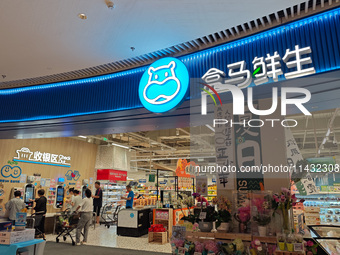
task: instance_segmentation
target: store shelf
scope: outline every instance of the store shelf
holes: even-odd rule
[[[186,234],[187,237],[192,238],[209,238],[209,239],[213,238],[223,240],[233,240],[237,238],[238,238],[244,241],[252,241],[252,236],[251,234],[233,233],[221,233],[201,232],[197,232],[187,231]]]
[[[255,240],[257,239],[258,240],[262,243],[270,243],[275,244],[277,243],[277,239],[276,236],[252,236],[252,239]]]

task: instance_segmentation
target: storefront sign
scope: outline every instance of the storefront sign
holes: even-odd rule
[[[263,187],[264,183],[263,174],[262,172],[253,172],[249,173],[240,171],[240,168],[246,166],[261,166],[262,164],[261,132],[260,127],[243,127],[242,125],[238,127],[234,127],[235,143],[235,161],[237,169],[237,190],[261,190],[261,186]],[[234,122],[241,122],[248,119],[257,119],[260,117],[256,115],[247,110],[245,114],[240,116],[236,115],[234,117]],[[255,103],[258,105],[258,102]]]
[[[139,183],[146,183],[146,179],[139,179]]]
[[[222,102],[219,94],[227,92],[231,92],[233,97],[233,115],[244,115],[244,108],[245,104],[244,95],[241,89],[247,88],[248,100],[247,99],[248,111],[256,115],[269,115],[275,112],[278,104],[278,89],[273,87],[273,103],[271,108],[267,110],[258,110],[252,97],[253,94],[251,85],[254,76],[254,84],[257,86],[268,82],[270,77],[274,83],[284,78],[289,79],[306,76],[315,73],[314,67],[307,66],[312,63],[311,57],[306,55],[312,52],[310,46],[302,48],[298,45],[295,45],[294,50],[286,49],[285,54],[282,60],[286,65],[288,69],[295,69],[283,75],[283,71],[281,67],[281,58],[276,50],[273,55],[267,54],[267,58],[261,57],[255,57],[252,62],[253,66],[253,74],[246,67],[246,62],[244,61],[228,64],[229,73],[229,78],[226,78],[226,73],[218,69],[214,68],[209,69],[202,77],[206,89],[202,89],[201,96],[201,115],[207,115],[207,95],[213,98],[212,94],[208,91],[209,89],[217,96],[222,106]],[[311,94],[307,89],[301,88],[282,88],[281,93],[281,107],[282,115],[286,115],[286,104],[294,104],[306,115],[311,115],[309,111],[302,105],[310,100]],[[305,95],[302,99],[286,99],[287,93],[301,93]]]
[[[101,180],[118,181],[126,181],[127,179],[127,171],[116,170],[112,169],[98,169],[97,172],[97,180]]]
[[[43,152],[37,151],[33,152],[28,148],[24,147],[19,150],[16,151],[17,156],[15,157],[14,157],[13,161],[29,163],[48,165],[54,166],[69,167],[70,167],[70,163],[71,157],[62,155]]]
[[[156,61],[145,71],[140,81],[138,93],[141,102],[145,108],[152,112],[159,113],[165,113],[177,107],[185,99],[189,86],[189,74],[185,65],[179,60],[175,58],[167,57]]]

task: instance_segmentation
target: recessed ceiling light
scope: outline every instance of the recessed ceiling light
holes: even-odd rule
[[[81,13],[79,14],[78,15],[79,18],[84,20],[88,18],[87,17],[85,14]]]

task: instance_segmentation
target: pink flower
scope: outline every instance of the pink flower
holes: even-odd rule
[[[296,199],[296,195],[294,194],[292,194],[291,198],[294,199]]]
[[[279,198],[277,197],[273,198],[276,200],[274,201],[278,203],[279,202]]]
[[[281,188],[282,192],[288,193],[290,191],[286,188]]]
[[[293,201],[292,206],[296,206],[296,202],[294,202]]]
[[[309,240],[308,242],[307,240],[307,246],[311,247],[312,246],[314,245],[313,241]]]
[[[283,195],[281,195],[280,200],[281,202],[285,202],[286,201],[286,197]]]

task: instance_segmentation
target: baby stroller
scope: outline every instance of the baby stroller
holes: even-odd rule
[[[35,230],[35,236],[39,236],[41,237],[46,241],[44,233],[39,229],[39,227],[41,224],[42,220],[44,220],[44,212],[35,212],[37,213],[33,213],[29,218],[28,216],[26,220],[27,222],[27,228],[34,228]]]
[[[79,221],[79,214],[77,213],[70,213],[69,211],[66,211],[62,212],[58,219],[57,225],[58,223],[59,234],[56,238],[56,242],[59,243],[59,239],[62,235],[64,241],[66,241],[68,235],[71,239],[72,243],[72,245],[75,245],[75,242],[71,233],[73,230],[77,228],[77,225]]]

